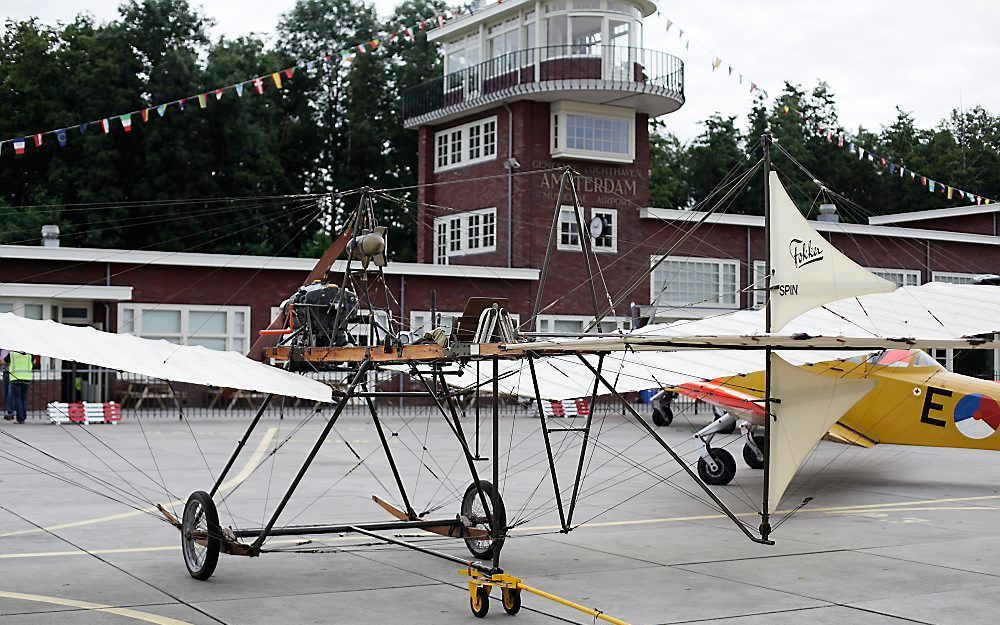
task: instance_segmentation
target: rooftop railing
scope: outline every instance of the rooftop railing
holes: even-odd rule
[[[403,91],[403,113],[406,120],[437,112],[459,111],[515,94],[556,90],[614,90],[659,95],[683,103],[683,62],[677,57],[661,52],[639,48],[593,44],[573,44],[519,50],[437,78]]]

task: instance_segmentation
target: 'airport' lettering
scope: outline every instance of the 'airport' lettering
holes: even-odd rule
[[[935,394],[945,397],[952,397],[952,391],[940,388],[928,386],[926,394],[920,421],[932,425],[940,427],[945,427],[946,421],[938,419],[929,416],[930,410],[940,411],[943,409],[943,405],[932,400]]]

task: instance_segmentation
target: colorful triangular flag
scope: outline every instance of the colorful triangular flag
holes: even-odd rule
[[[14,139],[13,143],[16,155],[22,155],[25,151],[25,141],[23,137],[18,139]]]
[[[85,134],[86,130],[88,129],[89,123],[90,122],[84,122],[79,125],[79,132],[81,135]]]
[[[119,116],[122,126],[125,132],[131,132],[132,128],[131,113],[127,113]]]
[[[67,136],[66,129],[59,129],[56,134],[57,140],[61,148],[66,146],[67,140]]]
[[[672,20],[667,19],[666,24],[665,32],[669,32],[669,31],[673,24]]]
[[[258,95],[263,94],[263,80],[259,77],[253,79],[253,85]]]
[[[281,77],[279,71],[271,74],[272,79],[277,89],[282,89],[282,82]]]
[[[158,114],[161,118],[165,115],[168,105],[169,104],[161,104],[156,107],[157,112]]]
[[[218,89],[214,92],[217,100],[221,100],[221,97],[222,99],[224,93],[224,89]]]
[[[142,110],[141,114],[142,122],[147,123],[149,119],[149,114],[150,108],[146,108]]]
[[[43,143],[43,134],[41,133],[37,133],[33,135],[34,141],[34,143],[36,147],[40,147]]]
[[[294,76],[295,68],[293,67],[289,67],[291,68],[286,68],[283,72],[286,78],[286,79],[290,79]]]
[[[110,122],[108,118],[102,118],[104,119],[100,120],[101,126],[105,134],[108,134],[110,131]]]
[[[197,99],[200,107],[201,108],[203,109],[207,107],[207,99],[206,94],[202,93],[197,95]]]
[[[242,97],[243,93],[244,85],[245,84],[241,82],[234,85],[234,88],[238,96],[238,97]]]

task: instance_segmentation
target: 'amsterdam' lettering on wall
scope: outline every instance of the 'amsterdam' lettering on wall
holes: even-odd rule
[[[582,177],[577,180],[577,191],[588,193],[612,193],[634,197],[637,193],[637,180],[627,180],[604,177],[593,177],[583,174],[587,177]],[[558,189],[560,181],[560,174],[556,172],[545,172],[539,186],[544,189]]]

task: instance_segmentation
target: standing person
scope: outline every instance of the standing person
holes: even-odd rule
[[[32,359],[30,355],[12,350],[9,354],[9,395],[11,399],[11,406],[16,418],[16,422],[20,424],[25,422],[26,418],[27,390],[32,371]]]
[[[9,350],[4,349],[0,349],[0,370],[2,370],[4,401],[4,420],[14,420],[14,413],[12,408],[8,367],[8,360]]]

